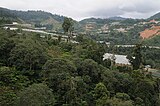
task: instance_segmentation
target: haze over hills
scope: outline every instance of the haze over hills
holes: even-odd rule
[[[137,38],[140,38],[139,33],[143,31],[147,28],[151,28],[152,26],[149,21],[150,20],[156,19],[156,20],[160,18],[160,13],[158,13],[154,15],[147,19],[136,19],[119,17],[101,18],[94,18],[94,17],[81,20],[82,21],[78,21],[74,20],[74,31],[77,33],[81,32],[82,33],[88,33],[92,35],[92,37],[96,39],[97,40],[103,40],[117,42],[117,41],[120,43],[128,43],[130,39],[131,41],[132,39],[133,43],[137,41]],[[28,24],[33,28],[39,27],[38,28],[44,27],[49,31],[57,31],[61,32],[63,31],[62,26],[63,21],[65,16],[62,16],[54,14],[48,12],[40,11],[22,11],[12,10],[4,8],[0,8],[0,15],[2,23],[6,21],[7,23],[7,21],[10,23],[15,21],[19,23],[26,24]],[[144,32],[145,34],[141,36],[141,37],[145,38],[144,35],[147,36],[154,36],[155,34],[150,33],[146,35],[146,33]],[[123,41],[122,39],[126,39],[126,34],[127,36],[129,35],[130,36],[128,40]],[[112,33],[114,33],[114,36],[110,36]],[[110,37],[107,38],[103,36],[108,36]],[[159,23],[158,23],[154,25],[159,25]],[[159,31],[159,30],[160,29],[156,30]],[[153,32],[152,29],[151,32]],[[122,35],[120,34],[123,33]]]
[[[52,19],[56,22],[54,23],[59,22],[61,22],[59,23],[63,22],[64,16],[56,15],[58,14],[53,14],[48,12],[40,11],[41,10],[37,11],[31,11],[33,10],[26,11],[22,11],[12,10],[0,7],[0,16],[6,17],[10,18],[8,17],[15,18],[19,18],[27,22],[40,23],[45,20],[53,18]],[[124,20],[128,18],[119,17],[115,16],[116,17],[112,17],[108,18],[108,19],[113,20]],[[94,22],[94,19],[97,20],[106,20],[106,19],[98,18],[88,18],[89,21],[93,20]],[[79,22],[84,21],[88,19],[84,19]]]
[[[4,8],[0,8],[0,17],[6,17],[7,19],[11,19],[13,21],[17,21],[21,23],[28,23],[34,25],[32,26],[41,27],[39,26],[48,27],[46,28],[50,30],[52,29],[56,30],[57,29],[62,29],[61,26],[62,23],[65,16],[55,15],[57,14],[52,14],[47,12],[41,11],[20,11],[12,10]],[[113,20],[121,21],[119,20],[124,20],[127,18],[117,17],[112,17],[107,19],[95,18],[90,18],[79,21],[80,22],[75,21],[76,25],[75,23],[75,29],[83,29],[79,27],[84,26],[89,22],[96,22],[97,25],[100,24],[104,25],[105,24],[109,22],[111,20],[115,21]]]
[[[33,10],[26,11],[22,11],[12,10],[0,7],[0,17],[5,17],[15,19],[23,20],[25,22],[35,24],[39,23],[46,24],[44,23],[49,24],[49,23],[51,24],[55,24],[56,26],[60,23],[62,23],[65,16],[57,15],[58,14],[53,14],[48,12],[42,11],[38,10],[40,11],[31,11]],[[110,21],[108,20],[117,21],[121,21],[129,19],[132,19],[130,18],[125,18],[117,16],[113,17],[105,18],[93,18],[95,17],[91,18],[84,19],[80,21],[78,22],[80,23],[93,22],[100,23],[104,23]],[[156,19],[160,18],[160,13],[158,13],[154,15],[149,18],[150,19]]]
[[[22,11],[12,10],[0,7],[0,16],[4,16],[5,18],[5,16],[13,18],[17,18],[16,17],[28,22],[32,22],[34,23],[41,22],[48,19],[53,18],[53,21],[54,19],[56,24],[56,20],[58,22],[63,22],[64,16],[59,15],[50,13],[49,12],[41,11],[42,10],[36,11],[31,11],[33,10],[26,11]],[[105,19],[114,20],[121,20],[132,19],[130,18],[125,18],[117,16],[113,17],[105,18],[89,18],[81,20],[80,22],[86,20],[84,21],[89,20],[89,21],[92,20],[107,20]],[[158,13],[154,15],[149,18],[150,19],[156,19],[160,18],[160,13]]]

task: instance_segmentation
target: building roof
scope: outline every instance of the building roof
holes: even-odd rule
[[[129,61],[126,57],[128,56],[124,55],[116,55],[109,53],[105,53],[103,56],[103,60],[107,59],[111,59],[111,61],[114,55],[115,57],[115,63],[117,64],[121,64],[130,65]]]

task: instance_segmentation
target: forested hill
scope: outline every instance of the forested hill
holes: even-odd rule
[[[6,23],[10,23],[14,21],[21,23],[25,23],[30,24],[33,26],[38,27],[45,27],[49,30],[62,29],[61,27],[62,21],[63,23],[64,16],[57,15],[42,11],[23,11],[11,10],[4,8],[0,8],[0,18],[1,24]],[[5,17],[5,22],[4,20]]]
[[[11,10],[3,8],[0,7],[0,17],[9,18],[17,18],[15,14],[11,12]]]
[[[58,15],[54,15],[50,13],[42,11],[10,11],[13,13],[18,17],[22,19],[23,20],[30,22],[41,22],[50,18],[54,18],[52,19],[58,22],[62,22],[64,18],[63,16]]]
[[[7,24],[5,23],[9,24],[13,22],[11,21],[18,21],[17,16],[12,13],[11,12],[10,10],[3,8],[0,7],[0,24]]]
[[[16,18],[16,17],[21,19],[25,21],[37,22],[40,21],[40,22],[50,18],[53,18],[55,21],[62,22],[64,18],[64,16],[56,15],[57,14],[52,14],[47,12],[41,11],[23,11],[11,10],[4,8],[0,8],[0,17],[9,17]]]
[[[150,42],[158,47],[160,44],[159,40],[160,36],[156,36],[152,39],[148,39],[145,43],[149,45],[148,47],[144,45],[140,37],[139,32],[152,27],[154,25],[158,25],[158,23],[153,24],[153,21],[149,22],[142,20],[126,19],[128,20],[122,20],[94,19],[96,18],[87,19],[77,23],[70,18],[68,18],[41,11],[18,11],[5,9],[1,8],[0,24],[4,23],[0,28],[0,106],[160,106],[160,49],[151,47]],[[83,25],[84,31],[81,33],[75,33],[75,28],[73,24],[75,22],[75,25]],[[65,33],[50,32],[56,27],[61,27]],[[3,22],[15,22],[10,19],[22,21],[24,23],[17,22],[17,25],[11,24],[7,25]],[[49,30],[35,30],[39,27],[53,28]],[[105,59],[104,53],[110,54],[110,56]],[[30,29],[21,25],[32,25]],[[116,62],[116,60],[122,60],[120,62]],[[124,46],[128,43],[128,47]],[[135,44],[134,48],[131,44]],[[123,62],[127,60],[127,64]],[[123,57],[118,59],[119,58],[116,56]],[[11,30],[15,28],[18,29]],[[64,17],[64,21],[62,21]],[[95,33],[91,33],[95,31]]]
[[[150,17],[149,19],[160,19],[160,12],[158,12],[158,13]]]
[[[108,42],[112,44],[134,44],[141,39],[140,33],[144,31],[144,34],[147,28],[149,29],[153,26],[158,26],[160,25],[160,21],[150,22],[152,18],[153,19],[159,18],[160,14],[160,13],[158,13],[151,17],[150,20],[144,19],[136,19],[117,17],[113,17],[104,19],[102,18],[90,18],[84,19],[80,21],[79,22],[74,20],[74,32],[87,34],[92,38],[97,41],[104,41]],[[22,11],[12,10],[4,8],[0,8],[0,24],[7,24],[11,23],[15,21],[19,23],[30,24],[27,26],[31,26],[31,28],[44,28],[48,31],[55,32],[63,32],[62,24],[65,16],[62,16],[42,11]],[[154,46],[158,44],[159,46],[159,43],[150,43],[149,39],[148,41],[147,39],[147,44],[154,45]],[[157,37],[156,36],[156,40],[152,40],[152,41],[157,41]],[[151,37],[155,35],[151,33]],[[158,40],[159,42],[159,37]]]

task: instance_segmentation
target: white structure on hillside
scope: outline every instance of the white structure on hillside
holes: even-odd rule
[[[115,59],[115,63],[118,64],[130,65],[129,61],[126,57],[128,56],[124,55],[116,55],[109,53],[105,53],[103,56],[103,60],[107,59],[111,59],[112,60],[114,55]]]

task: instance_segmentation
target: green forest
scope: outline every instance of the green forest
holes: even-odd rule
[[[148,46],[159,46],[160,44],[158,35],[143,41],[139,35],[139,32],[151,26],[147,25],[141,26],[135,26],[124,33],[116,31],[113,29],[134,25],[144,20],[124,19],[117,22],[123,23],[122,24],[109,27],[111,31],[107,33],[85,33],[87,34],[73,32],[76,30],[84,31],[83,26],[90,21],[98,23],[97,27],[101,27],[105,23],[109,24],[118,20],[98,19],[92,18],[77,22],[72,19],[57,15],[55,15],[41,11],[29,11],[25,12],[21,11],[14,11],[4,10],[0,8],[0,63],[0,106],[160,106],[160,71],[156,72],[156,76],[150,71],[144,69],[147,65],[156,70],[160,70],[160,49],[152,48]],[[43,27],[40,23],[45,20],[54,19],[58,27],[60,26],[59,32],[56,40],[49,34],[48,34],[25,31],[19,25],[17,30],[13,30],[2,28],[6,24],[10,24],[14,21],[18,22],[22,21],[22,20],[33,24],[37,27]],[[109,59],[103,60],[103,55],[106,53],[110,53],[115,54],[126,55],[131,65],[116,64],[114,59]],[[129,45],[134,44],[134,47],[117,47],[118,43],[120,45]],[[52,32],[53,23],[51,24],[46,24]],[[63,35],[67,35],[66,41],[62,40]],[[97,41],[101,41],[102,39],[104,43],[97,43]],[[110,42],[109,46],[104,42]],[[72,36],[76,33],[76,37]],[[77,42],[79,43],[74,43],[73,41]],[[17,21],[17,16],[19,17]]]
[[[3,106],[160,106],[159,87],[160,82],[159,78],[153,77],[151,73],[145,71],[140,67],[143,63],[142,59],[131,59],[131,63],[139,63],[134,67],[126,66],[116,66],[111,60],[107,60],[103,61],[103,55],[104,53],[113,51],[113,47],[108,47],[104,44],[98,44],[90,38],[84,35],[79,35],[74,39],[80,43],[76,44],[69,42],[62,42],[60,38],[56,40],[49,38],[51,37],[41,38],[40,35],[42,34],[21,31],[21,30],[12,31],[8,29],[6,30],[1,28],[0,31],[0,100],[0,105]],[[116,50],[120,52],[123,51],[130,51],[129,54],[132,54],[136,57],[142,58],[146,53],[150,54],[151,50],[149,50],[143,53],[144,50],[139,45],[129,50],[122,48],[114,48],[114,51],[116,54]],[[152,57],[150,61],[154,61],[153,57],[157,58],[157,62],[154,60],[155,64],[159,62],[159,54],[151,54],[148,58]],[[64,28],[68,27],[63,23]],[[159,68],[158,65],[153,67]],[[70,31],[66,28],[66,32]],[[159,51],[154,53],[160,53]]]

